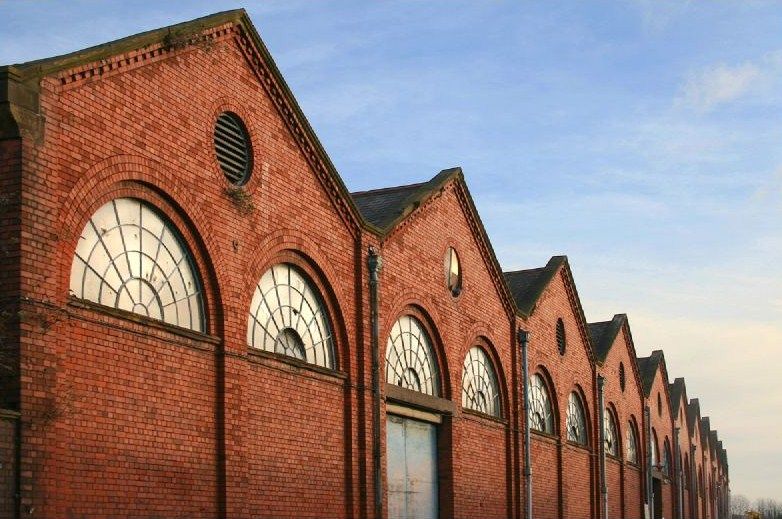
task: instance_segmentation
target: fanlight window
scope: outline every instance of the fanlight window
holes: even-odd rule
[[[470,349],[464,361],[462,383],[462,402],[464,407],[470,409],[494,416],[499,417],[501,413],[498,382],[492,365],[488,356],[482,348],[476,346]]]
[[[653,429],[652,439],[651,440],[652,444],[651,449],[651,463],[654,468],[657,468],[659,461],[659,457],[657,437],[656,433]]]
[[[528,418],[531,429],[554,435],[554,422],[551,403],[547,389],[543,379],[540,375],[536,374],[530,378],[529,387],[529,395]]]
[[[398,319],[392,328],[387,342],[386,355],[386,381],[391,384],[433,396],[439,396],[438,374],[436,362],[430,339],[419,320],[412,316],[406,315]]]
[[[604,411],[604,448],[606,453],[613,456],[618,456],[618,435],[616,425],[612,414],[610,410],[606,408]]]
[[[586,423],[584,409],[580,398],[576,392],[572,392],[569,397],[566,420],[567,436],[568,441],[583,445],[587,443]]]
[[[638,451],[637,440],[634,427],[632,422],[629,422],[626,429],[627,431],[626,435],[627,437],[627,460],[631,463],[638,464]]]
[[[289,263],[282,263],[274,266],[264,273],[256,287],[251,304],[247,333],[247,342],[251,347],[292,357],[316,365],[327,368],[335,368],[333,337],[327,311],[319,294],[299,269]]]
[[[74,296],[108,306],[161,320],[167,323],[199,331],[205,330],[201,284],[192,258],[182,238],[166,218],[146,203],[134,198],[118,198],[107,203],[97,210],[82,231],[75,253],[70,276],[70,291]]]
[[[671,454],[668,440],[666,438],[664,446],[664,456],[662,468],[662,471],[664,475],[668,476],[670,472],[671,464]]]

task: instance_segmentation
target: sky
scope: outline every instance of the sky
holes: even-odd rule
[[[616,313],[628,313],[638,355],[663,348],[670,378],[685,376],[689,398],[697,397],[728,451],[733,494],[782,499],[782,200],[782,2],[749,0],[701,2],[664,0],[503,2],[499,1],[356,2],[287,0],[262,2],[18,1],[0,0],[0,63],[9,64],[55,55],[227,9],[245,7],[348,188],[358,190],[425,181],[444,168],[460,165],[504,270],[542,267],[553,254],[568,254],[588,321],[608,320]]]

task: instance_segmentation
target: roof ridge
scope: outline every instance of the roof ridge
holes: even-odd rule
[[[407,184],[366,190],[360,191],[350,192],[351,196],[359,196],[369,194],[377,194],[410,188],[417,188],[427,183],[425,182],[419,182],[417,183]]]

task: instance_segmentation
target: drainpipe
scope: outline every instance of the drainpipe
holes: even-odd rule
[[[698,473],[697,466],[695,462],[695,444],[690,447],[690,509],[692,512],[692,517],[695,518],[700,517],[700,510],[698,510]]]
[[[676,426],[674,429],[674,436],[673,434],[674,445],[673,449],[674,455],[674,471],[677,490],[677,512],[676,517],[679,519],[683,519],[683,491],[681,474],[679,442],[679,437],[680,427]]]
[[[379,272],[382,267],[382,260],[375,247],[369,247],[368,254],[369,283],[370,293],[370,306],[372,365],[371,372],[372,382],[373,418],[372,429],[373,443],[372,447],[374,491],[374,518],[383,519],[383,488],[381,458],[381,406],[379,373],[380,369],[379,352],[379,329],[378,300]]]
[[[518,340],[521,346],[522,354],[522,373],[525,422],[524,435],[524,457],[525,495],[525,519],[533,519],[532,512],[532,477],[530,447],[530,430],[529,407],[529,388],[528,381],[529,377],[528,366],[528,350],[529,332],[520,329],[518,332]]]
[[[597,379],[598,395],[598,405],[599,409],[598,416],[598,466],[600,483],[601,503],[601,510],[603,519],[607,519],[608,515],[608,501],[605,462],[606,464],[605,441],[604,433],[605,431],[605,419],[604,396],[603,390],[605,380],[602,375],[598,375]]]
[[[644,409],[644,416],[646,423],[647,445],[647,468],[646,472],[647,486],[647,494],[648,516],[650,519],[654,518],[654,500],[652,467],[652,444],[653,440],[651,428],[650,409],[647,404]]]

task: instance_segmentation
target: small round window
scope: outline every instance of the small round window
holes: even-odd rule
[[[214,131],[214,143],[217,160],[227,180],[234,186],[244,185],[248,181],[252,167],[252,148],[249,134],[243,122],[236,114],[229,112],[222,112],[217,119]]]
[[[454,248],[449,247],[444,260],[444,265],[447,287],[453,296],[457,296],[461,293],[462,287],[462,274],[458,256]]]

